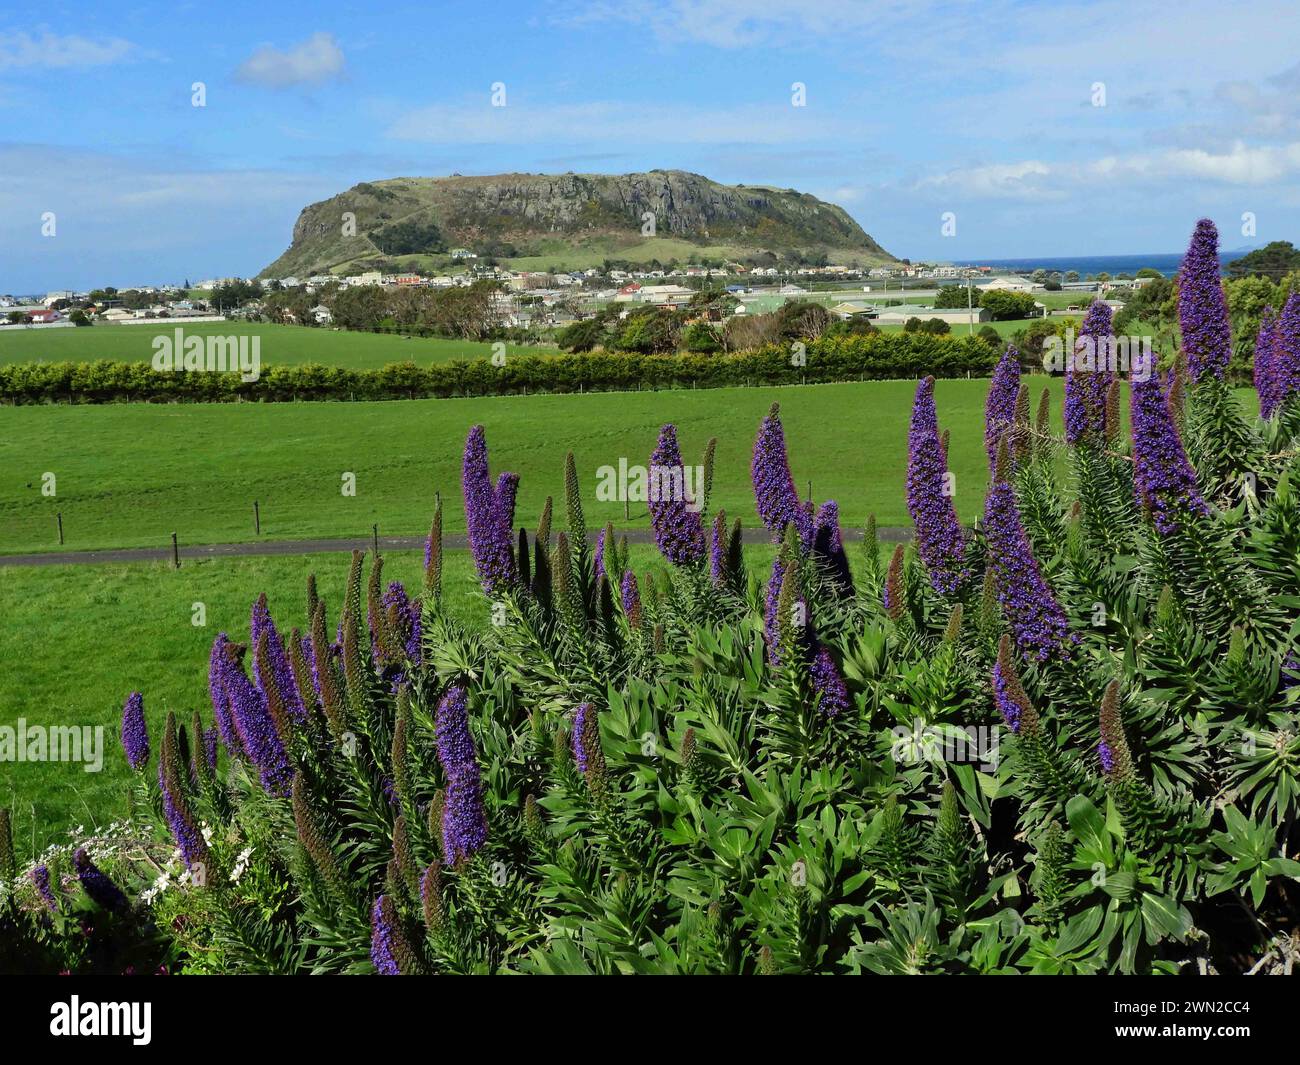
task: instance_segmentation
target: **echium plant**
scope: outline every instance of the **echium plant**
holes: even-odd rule
[[[953,500],[954,485],[939,438],[934,398],[934,377],[925,377],[917,386],[908,439],[907,503],[915,527],[917,547],[935,591],[944,596],[953,596],[968,576],[965,559],[966,535],[958,520]]]

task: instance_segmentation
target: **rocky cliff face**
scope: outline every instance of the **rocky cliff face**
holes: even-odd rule
[[[266,276],[304,275],[377,258],[414,254],[439,255],[459,246],[501,255],[556,254],[556,247],[605,247],[613,256],[646,240],[647,216],[653,216],[654,235],[698,244],[773,251],[842,249],[861,252],[866,259],[887,260],[891,258],[842,208],[794,190],[754,186],[723,186],[696,174],[677,170],[621,175],[548,175],[514,174],[475,177],[401,178],[359,184],[339,195],[304,208],[294,228],[292,247],[262,273]]]

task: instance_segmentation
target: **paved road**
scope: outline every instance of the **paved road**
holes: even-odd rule
[[[357,539],[319,539],[272,541],[179,547],[180,560],[230,557],[295,555],[328,552],[350,552],[355,549],[369,550],[373,544],[370,538]],[[0,555],[0,566],[34,566],[144,562],[170,560],[173,552],[169,546],[162,548],[107,549],[97,551],[51,552],[21,555]],[[424,548],[424,537],[379,537],[380,550],[414,550]],[[911,539],[911,527],[882,527],[878,531],[881,541],[897,542]],[[770,535],[765,529],[745,529],[743,534],[746,544],[770,543]],[[622,530],[631,543],[652,543],[654,537],[647,529]],[[446,548],[465,548],[467,544],[464,534],[448,534],[442,539]],[[857,540],[863,535],[860,529],[848,529],[844,534],[846,539]]]

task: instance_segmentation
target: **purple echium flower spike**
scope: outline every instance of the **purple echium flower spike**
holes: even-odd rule
[[[164,816],[173,839],[181,854],[187,869],[199,862],[207,861],[208,849],[199,829],[183,805],[184,799],[175,795],[167,778],[164,766],[160,760],[158,778]]]
[[[806,546],[811,543],[813,530],[811,518],[801,502],[790,470],[783,428],[779,415],[779,405],[774,403],[760,425],[755,441],[751,464],[751,476],[759,518],[772,533],[774,541],[780,540],[787,525],[793,523],[798,531],[800,541]]]
[[[87,896],[99,906],[114,912],[122,912],[129,908],[129,903],[125,895],[112,880],[97,867],[84,848],[78,848],[74,854],[74,866],[80,883]]]
[[[657,545],[666,559],[674,565],[692,565],[702,560],[705,554],[705,542],[698,501],[687,498],[687,483],[674,424],[665,424],[661,429],[657,445],[651,456],[648,507]]]
[[[1012,696],[1002,669],[1002,664],[1000,660],[994,663],[992,676],[996,708],[1000,713],[1013,733],[1019,733],[1021,724],[1022,708]]]
[[[1072,357],[1066,367],[1064,417],[1066,439],[1071,444],[1099,444],[1106,439],[1106,396],[1114,377],[1112,357],[1114,351],[1111,308],[1101,300],[1094,300],[1085,315]]]
[[[229,641],[226,632],[220,632],[214,642],[210,657],[209,688],[216,724],[223,743],[232,756],[241,756],[243,751],[230,706],[230,696],[225,687],[224,681]]]
[[[1291,396],[1300,391],[1300,292],[1292,292],[1287,298],[1273,328],[1271,355],[1272,376],[1274,381],[1274,412]]]
[[[639,611],[640,601],[638,581],[634,572],[629,569],[624,572],[620,588],[622,605],[625,613],[631,615],[635,608]]]
[[[517,494],[520,478],[518,474],[513,472],[502,472],[498,476],[494,492],[496,501],[497,520],[507,536],[512,537]]]
[[[143,710],[143,695],[139,692],[132,692],[124,704],[121,731],[121,740],[128,764],[132,770],[138,771],[144,768],[149,759],[150,751],[149,738]]]
[[[1064,612],[1043,578],[1021,521],[1013,488],[1005,481],[999,481],[990,491],[986,500],[984,527],[997,596],[1016,643],[1023,654],[1042,660],[1067,654],[1068,625]]]
[[[603,527],[598,535],[594,556],[593,565],[594,579],[597,584],[601,576],[605,575],[604,562],[604,556],[606,545],[606,531]]]
[[[240,748],[259,771],[262,786],[269,795],[284,796],[288,794],[292,776],[288,758],[276,729],[264,696],[250,681],[242,664],[243,647],[229,642],[225,645],[225,660],[222,671],[222,681],[229,700],[231,717],[240,742]]]
[[[852,596],[854,589],[853,581],[847,555],[844,549],[839,520],[838,504],[833,500],[828,500],[817,510],[814,521],[814,552],[830,572],[836,590],[844,597]]]
[[[386,895],[379,895],[372,906],[371,921],[372,940],[371,945],[371,960],[380,975],[402,975],[395,953],[395,909]]]
[[[767,645],[769,662],[773,665],[777,665],[779,658],[779,602],[781,590],[785,575],[785,566],[779,555],[773,561],[772,570],[767,587],[764,620],[764,634]]]
[[[480,769],[468,722],[467,691],[458,685],[449,689],[439,703],[435,719],[436,742],[439,760],[447,781],[445,792],[442,823],[444,861],[451,866],[472,855],[486,843],[487,827],[484,809]]]
[[[493,486],[490,476],[486,441],[483,426],[475,425],[469,432],[465,446],[462,475],[462,482],[466,519],[467,537],[483,588],[490,594],[500,594],[512,588],[517,582],[511,527],[503,523],[500,504],[503,496],[508,497],[509,504],[513,509],[513,490],[503,482],[501,496]]]
[[[1139,501],[1150,513],[1157,530],[1161,535],[1168,535],[1180,529],[1179,514],[1208,516],[1209,510],[1198,489],[1195,474],[1185,452],[1158,379],[1153,376],[1145,381],[1132,381],[1130,393],[1135,489]]]
[[[586,773],[588,768],[587,752],[583,740],[588,723],[588,715],[595,713],[593,704],[585,702],[578,705],[574,714],[571,741],[576,764],[580,773]]]
[[[266,596],[262,593],[252,606],[250,620],[250,647],[253,659],[253,673],[259,691],[265,696],[270,685],[274,683],[282,704],[295,723],[306,724],[307,714],[295,684],[283,641],[270,614]],[[259,653],[262,634],[267,636],[268,662],[261,661]]]
[[[44,864],[38,864],[31,870],[30,876],[38,896],[46,907],[51,911],[58,912],[58,902],[51,887],[51,880],[49,868]]]
[[[985,407],[985,425],[984,440],[991,470],[995,464],[999,440],[1014,422],[1021,370],[1018,352],[1014,346],[1009,344],[994,370]]]
[[[933,395],[934,377],[927,377],[918,383],[909,433],[909,460],[907,476],[907,504],[914,526],[918,552],[926,567],[932,587],[943,596],[955,592],[967,575],[965,567],[965,534],[958,520],[950,492],[950,481],[937,427],[937,418]]]
[[[1253,382],[1259,401],[1261,417],[1268,419],[1274,415],[1280,403],[1278,368],[1275,362],[1275,332],[1277,328],[1277,317],[1271,305],[1264,308],[1255,341],[1253,363]]]
[[[202,738],[204,755],[210,769],[216,771],[218,755],[218,730],[214,727],[204,729]]]
[[[1189,373],[1194,382],[1206,375],[1222,379],[1233,351],[1231,329],[1220,273],[1217,229],[1210,219],[1200,219],[1196,226],[1178,274],[1178,313],[1183,349],[1187,356]]]
[[[810,678],[814,692],[819,698],[819,708],[826,716],[834,717],[847,710],[850,705],[847,687],[827,647],[819,645],[810,666]]]

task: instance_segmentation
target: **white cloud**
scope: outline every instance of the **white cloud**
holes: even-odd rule
[[[94,39],[73,35],[59,35],[46,31],[36,35],[24,31],[0,34],[0,70],[15,69],[74,69],[109,65],[130,57],[138,50],[131,42],[115,37]]]
[[[918,187],[980,198],[1005,198],[1031,200],[1059,198],[1061,191],[1045,187],[1042,179],[1053,175],[1054,167],[1038,159],[1019,162],[988,164],[973,167],[953,169],[943,173],[926,177],[917,182]]]
[[[317,32],[302,42],[284,51],[266,44],[253,53],[236,71],[236,80],[271,88],[283,88],[301,85],[318,85],[340,76],[346,67],[344,54],[335,37],[328,32]]]
[[[1149,182],[1193,181],[1230,186],[1267,186],[1300,176],[1300,143],[1253,146],[1238,141],[1222,151],[1199,148],[1177,148],[1120,155],[1110,155],[1083,161],[1052,163],[1034,160],[959,168],[921,178],[913,187],[984,199],[1008,198],[1028,201],[1057,199],[1086,187],[1093,189]]]

